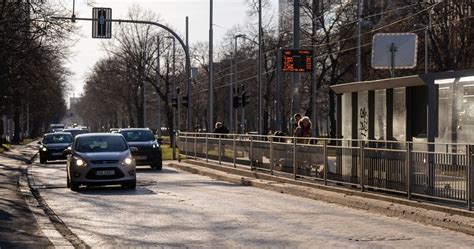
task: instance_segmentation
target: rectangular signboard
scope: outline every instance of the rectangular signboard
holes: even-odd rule
[[[413,33],[380,33],[375,35],[374,34],[372,46],[372,67],[375,69],[411,69],[417,66],[417,35]]]
[[[282,49],[282,72],[313,72],[313,50],[303,49]]]

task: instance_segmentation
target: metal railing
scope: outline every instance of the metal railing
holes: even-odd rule
[[[431,200],[465,203],[468,209],[472,210],[473,189],[472,149],[470,144],[424,143],[368,140],[350,140],[344,139],[310,138],[232,134],[198,133],[181,132],[178,137],[178,146],[182,155],[196,159],[215,160],[220,164],[224,162],[231,163],[235,167],[239,165],[245,165],[251,168],[267,171],[271,174],[278,173],[297,179],[308,179],[320,181],[324,184],[333,183],[355,186],[362,191],[370,190],[405,195],[410,199],[414,197],[421,197]]]

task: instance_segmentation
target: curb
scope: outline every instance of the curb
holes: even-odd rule
[[[444,228],[472,235],[474,235],[474,222],[473,213],[467,211],[454,209],[446,207],[441,207],[431,204],[423,203],[386,196],[382,196],[371,193],[362,192],[322,185],[298,181],[242,169],[189,160],[178,163],[168,163],[167,165],[181,170],[210,177],[219,180],[246,186],[251,186],[263,189],[292,195],[337,204],[352,208],[366,211],[391,217],[395,217],[407,220]]]
[[[29,173],[31,169],[31,165],[34,161],[38,154],[37,152],[28,159],[21,156],[11,156],[12,159],[21,161],[26,164],[20,166],[21,173],[19,183],[20,190],[29,208],[39,225],[44,234],[56,248],[91,248],[70,230],[67,226],[54,212],[47,204],[45,200],[41,196],[38,190],[33,187],[34,183],[34,178]]]

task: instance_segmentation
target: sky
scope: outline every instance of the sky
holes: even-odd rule
[[[94,0],[94,7],[107,7],[112,8],[112,15],[114,19],[125,19],[129,8],[133,5],[137,4],[144,9],[153,11],[159,15],[163,21],[163,24],[169,24],[180,34],[185,34],[185,17],[189,16],[189,40],[191,46],[198,41],[203,41],[207,42],[209,39],[209,0]],[[91,39],[91,22],[85,21],[77,21],[76,24],[79,29],[77,33],[73,38],[76,41],[70,49],[71,53],[66,65],[73,74],[69,79],[71,87],[70,97],[74,96],[79,97],[83,90],[84,79],[98,60],[106,55],[102,47],[103,39]],[[221,43],[224,36],[227,31],[236,25],[245,23],[249,17],[247,16],[248,6],[245,0],[213,0],[214,44],[215,51],[220,42]],[[92,7],[87,5],[87,0],[76,0],[76,16],[81,17],[90,18],[92,13]],[[263,10],[275,12],[278,5],[278,0],[270,0],[272,6],[271,10]],[[62,0],[62,4],[66,7],[72,10],[72,0]]]

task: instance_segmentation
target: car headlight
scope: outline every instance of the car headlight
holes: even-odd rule
[[[47,150],[47,148],[46,147],[42,147],[42,151],[46,152]]]
[[[75,166],[76,165],[80,167],[84,167],[87,166],[87,163],[83,160],[79,158],[75,157],[77,158],[74,158],[75,162]]]
[[[155,148],[153,149],[159,148],[159,144],[155,143],[155,145],[154,143],[152,147]]]
[[[130,165],[133,163],[133,159],[129,157],[128,157],[123,160],[123,164]]]

